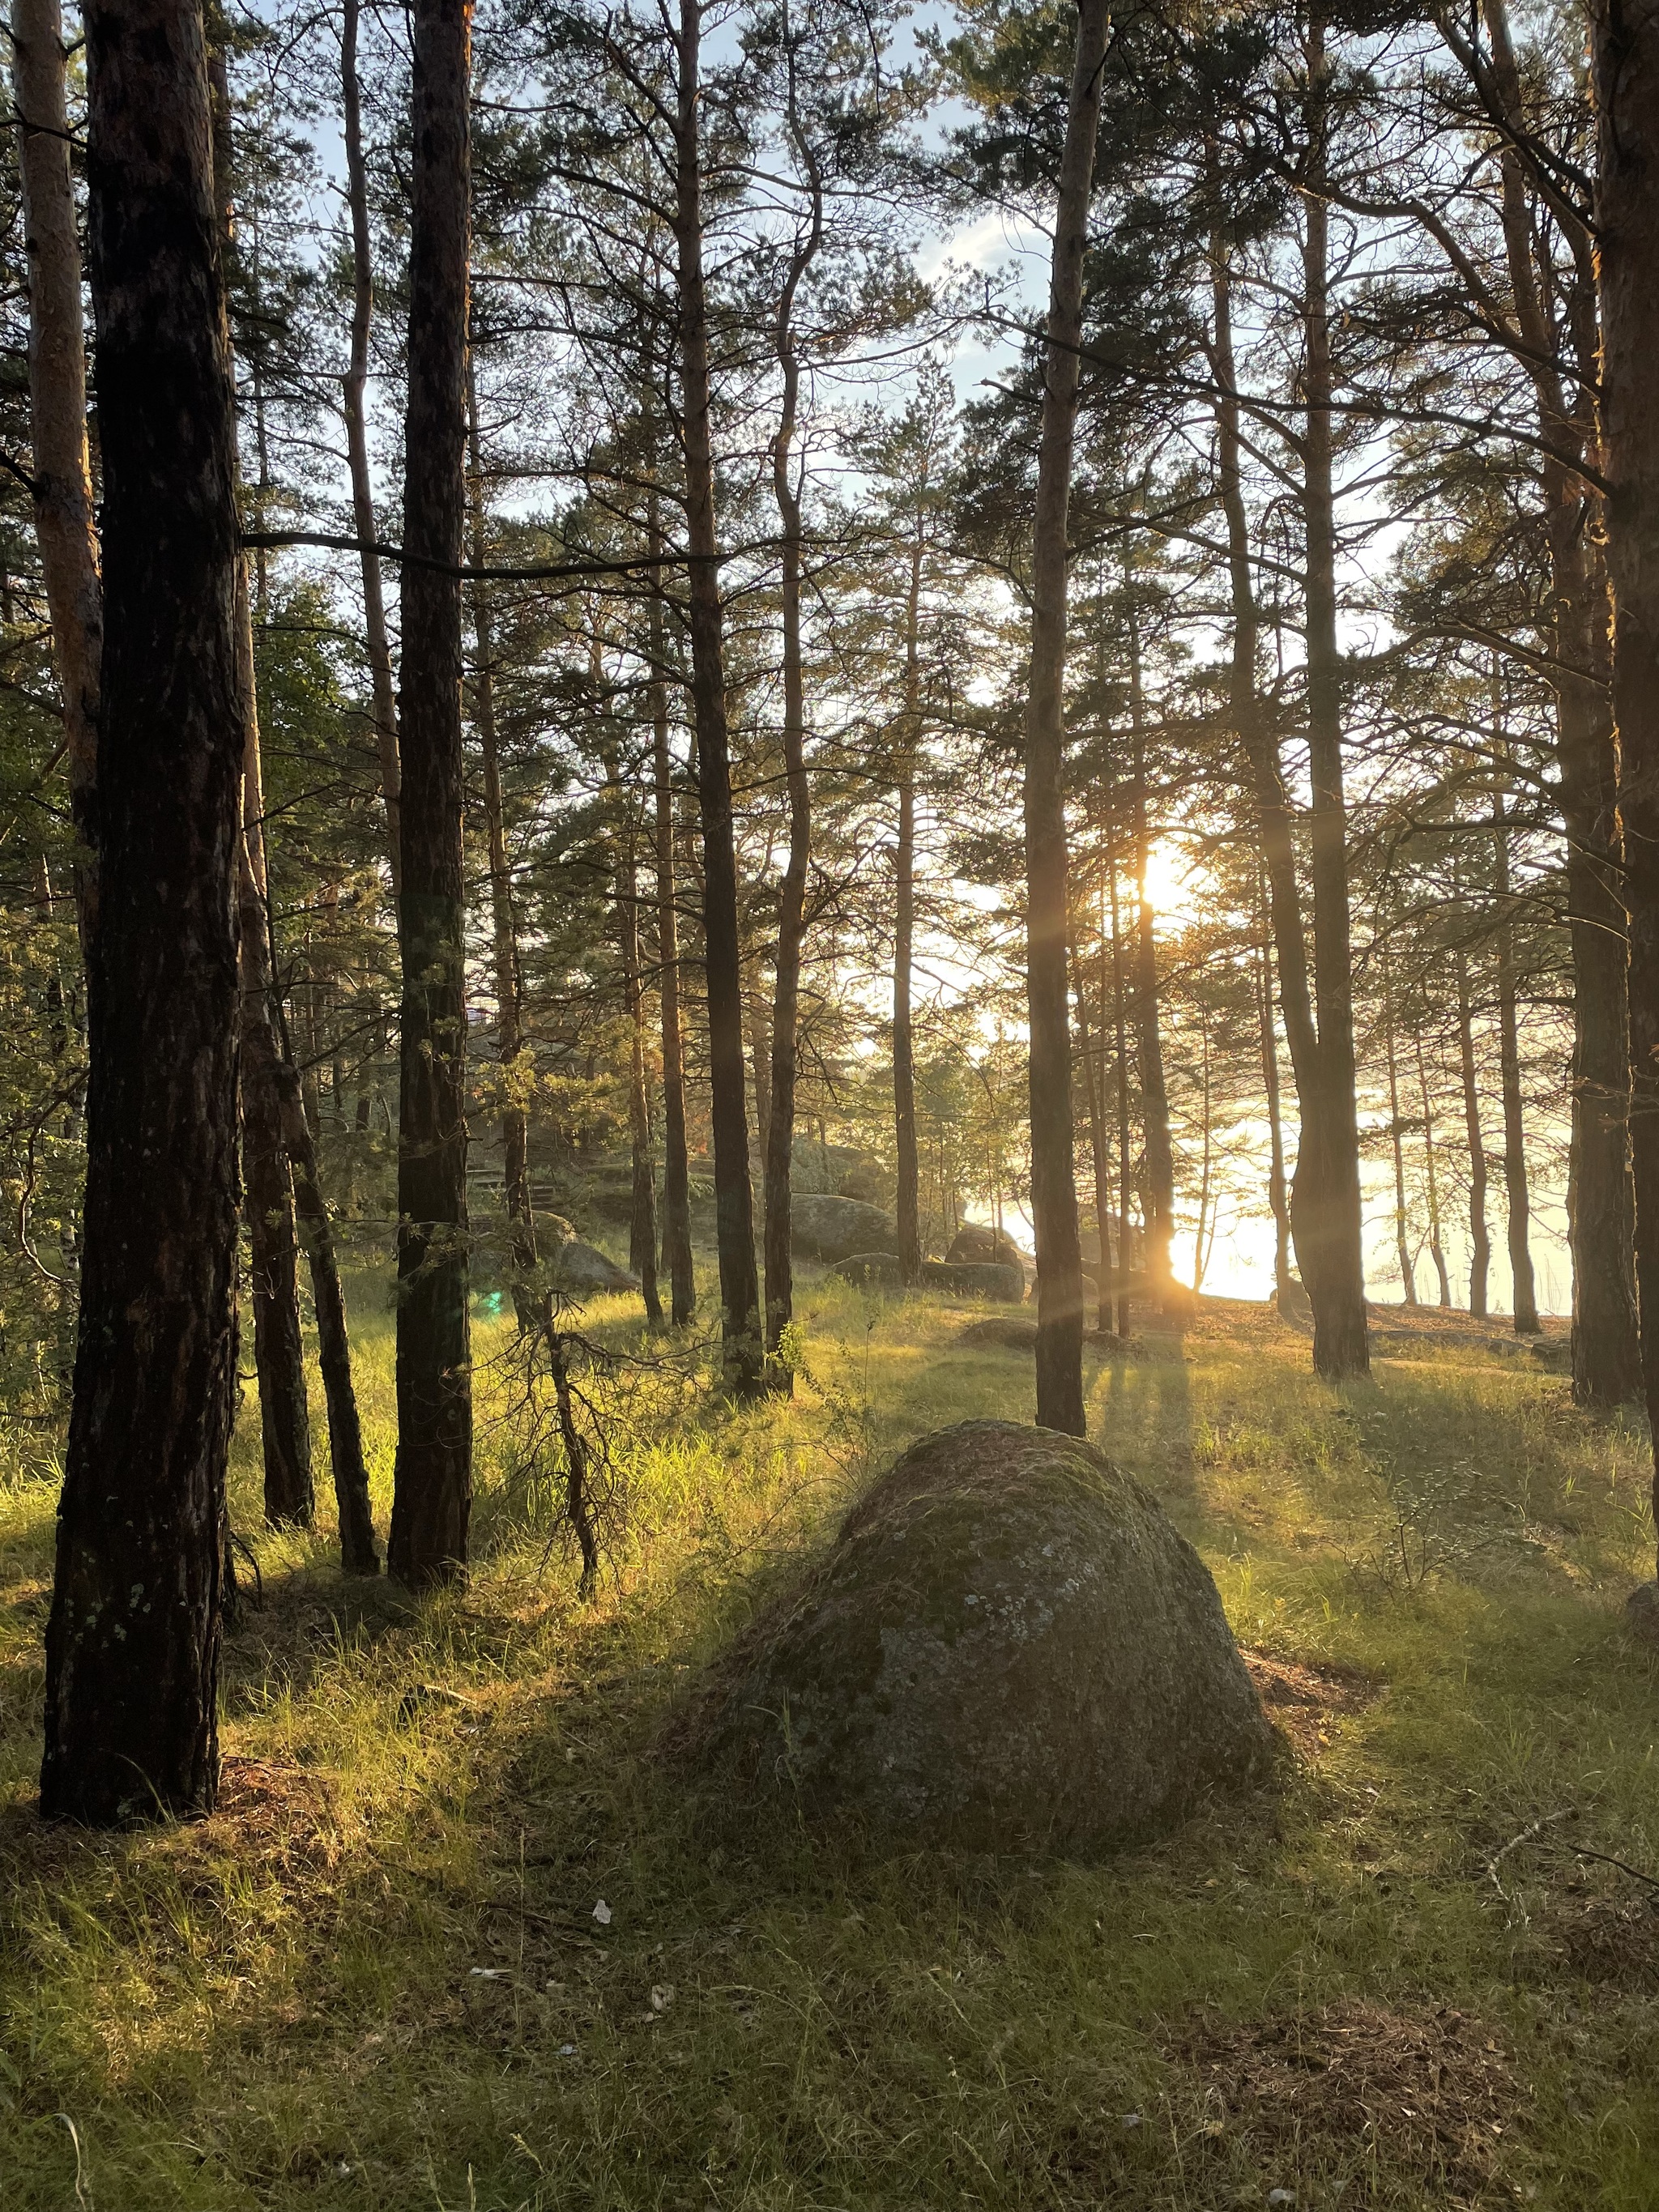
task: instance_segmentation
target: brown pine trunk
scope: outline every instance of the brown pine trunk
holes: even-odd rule
[[[1420,1031],[1415,1037],[1416,1065],[1423,1115],[1425,1183],[1431,1257],[1437,1277],[1439,1306],[1449,1310],[1453,1304],[1449,1272],[1443,1249],[1432,1107]]]
[[[895,913],[893,969],[893,1091],[896,1168],[896,1224],[901,1278],[911,1288],[921,1283],[921,1249],[919,1160],[914,1063],[913,981],[915,890],[915,720],[910,710],[915,665],[915,605],[919,592],[920,547],[913,550],[909,625],[908,632],[906,736],[900,759],[895,868]]]
[[[235,871],[244,738],[234,616],[237,535],[233,383],[216,239],[208,90],[200,13],[180,0],[88,0],[88,230],[103,480],[104,623],[99,753],[99,921],[88,965],[88,1164],[79,1334],[47,1651],[42,1813],[94,1822],[210,1810],[218,1784],[216,1703],[225,1545],[225,1468],[235,1394],[238,1188]]]
[[[404,513],[400,726],[402,888],[398,905],[402,987],[398,1164],[398,1445],[388,1565],[413,1589],[454,1579],[465,1571],[471,1492],[471,1417],[465,1118],[465,1016],[464,919],[461,561],[465,532],[465,362],[470,226],[469,10],[465,0],[416,0],[413,10],[412,166]]]
[[[1080,364],[1084,270],[1109,9],[1107,0],[1079,0],[1076,47],[1056,210],[1043,368],[1043,394],[1031,562],[1032,623],[1024,783],[1032,1208],[1037,1278],[1036,1421],[1042,1425],[1079,1436],[1086,1432],[1082,1383],[1083,1291],[1075,1181],[1066,958],[1069,909],[1064,779],[1069,501]]]
[[[625,1007],[629,1028],[629,1097],[630,1142],[630,1267],[639,1278],[648,1324],[659,1328],[663,1319],[657,1276],[657,1232],[654,1170],[645,1037],[645,1002],[641,975],[639,900],[634,826],[626,791],[619,783],[616,787],[617,851],[617,905]]]
[[[73,817],[82,850],[77,859],[76,907],[85,946],[94,915],[94,814],[102,609],[88,455],[82,274],[69,154],[64,53],[58,0],[13,0],[14,82],[29,300],[28,375],[34,524],[52,632],[53,653],[63,702]]]
[[[1574,300],[1562,319],[1578,357],[1571,404],[1557,366],[1558,342],[1544,308],[1534,259],[1534,228],[1522,155],[1513,144],[1501,156],[1503,223],[1517,330],[1536,401],[1553,594],[1559,771],[1574,986],[1569,1236],[1573,1261],[1573,1395],[1577,1403],[1608,1408],[1640,1394],[1641,1366],[1634,1266],[1634,1194],[1631,1165],[1627,925],[1620,889],[1623,855],[1619,819],[1619,769],[1611,704],[1607,580],[1601,559],[1600,501],[1578,472],[1580,463],[1600,459],[1593,396],[1600,367],[1595,347],[1595,313],[1588,238],[1575,239]],[[1492,46],[1492,81],[1510,125],[1521,133],[1528,124],[1504,0],[1484,0]]]
[[[1285,1310],[1291,1297],[1290,1224],[1285,1163],[1279,1065],[1274,1022],[1271,945],[1265,936],[1258,950],[1258,1001],[1261,1059],[1270,1144],[1268,1197],[1274,1225],[1274,1286],[1280,1311]],[[1260,888],[1266,923],[1265,882]]]
[[[1601,297],[1602,468],[1607,481],[1607,560],[1613,611],[1613,708],[1621,763],[1620,798],[1627,866],[1624,888],[1630,920],[1629,999],[1634,1091],[1631,1123],[1636,1188],[1636,1246],[1644,1385],[1656,1448],[1655,1505],[1659,1521],[1659,8],[1655,0],[1592,0],[1592,69],[1598,115],[1597,244]]]
[[[1413,1310],[1419,1304],[1413,1264],[1409,1241],[1402,1127],[1400,1107],[1397,1052],[1391,975],[1386,956],[1382,956],[1384,1043],[1390,1108],[1390,1133],[1395,1187],[1395,1219],[1397,1261],[1402,1280],[1402,1303]]]
[[[394,897],[401,888],[400,827],[401,769],[395,696],[375,527],[364,410],[374,298],[366,167],[362,147],[357,60],[360,0],[344,0],[342,50],[342,87],[348,199],[352,228],[353,306],[349,364],[343,384],[343,403],[356,533],[359,540],[367,653],[370,670],[372,708],[386,813],[390,871]]]
[[[1134,972],[1138,1061],[1141,1088],[1146,1190],[1145,1213],[1146,1272],[1150,1301],[1161,1308],[1168,1305],[1175,1293],[1171,1249],[1174,1229],[1174,1162],[1161,1032],[1154,911],[1147,886],[1150,842],[1147,817],[1143,702],[1138,629],[1132,612],[1129,643],[1130,695],[1133,728],[1132,786],[1137,896]]]
[[[711,428],[708,315],[703,269],[700,114],[701,34],[705,0],[679,0],[675,210],[689,568],[688,599],[703,866],[703,915],[718,1248],[722,1301],[722,1362],[728,1388],[750,1395],[764,1384],[764,1354],[756,1262],[743,1046],[741,963]]]
[[[1298,1256],[1313,1311],[1315,1370],[1328,1382],[1369,1373],[1352,996],[1352,958],[1342,742],[1341,657],[1338,636],[1328,281],[1328,216],[1325,191],[1330,82],[1324,18],[1316,7],[1307,25],[1309,151],[1304,246],[1305,349],[1302,505],[1306,539],[1305,611],[1315,997],[1318,1034],[1315,1097],[1303,1093],[1303,1127],[1292,1194]]]
[[[775,343],[782,378],[780,423],[772,447],[773,489],[781,525],[784,770],[789,813],[788,854],[780,890],[771,1034],[770,1102],[764,1133],[764,1263],[766,1350],[773,1354],[792,1316],[791,1182],[798,1058],[799,1000],[811,830],[810,789],[805,764],[805,720],[801,624],[803,526],[799,485],[790,475],[798,411],[800,370],[793,322],[793,302],[817,252],[823,233],[823,196],[809,139],[798,123],[793,62],[789,76],[789,122],[797,149],[806,155],[812,212],[809,228],[791,258],[775,326]],[[774,1376],[780,1387],[793,1389],[793,1376],[786,1373]]]
[[[1099,998],[1097,1042],[1089,1037],[1087,974],[1079,962],[1076,980],[1080,1052],[1086,1078],[1098,1256],[1096,1311],[1096,1328],[1103,1336],[1113,1333],[1111,1221],[1113,1208],[1110,1148],[1106,1120],[1106,1029],[1108,988],[1104,890],[1099,902],[1097,955],[1095,963]],[[1115,866],[1109,827],[1106,838],[1104,867]],[[998,1224],[1000,1228],[1000,1192],[998,1188]]]
[[[1127,1342],[1130,1335],[1132,1308],[1128,1286],[1133,1176],[1132,1131],[1126,969],[1115,848],[1108,871],[1110,917],[1110,952],[1115,1076],[1119,1181],[1118,1239],[1118,1280],[1115,1328],[1120,1340]],[[1107,803],[1109,821],[1116,822],[1115,786],[1108,766]]]
[[[1487,1316],[1490,1238],[1486,1210],[1488,1176],[1481,1127],[1474,1038],[1472,1000],[1467,957],[1460,949],[1455,957],[1461,1075],[1467,1139],[1470,1164],[1470,1215],[1471,1260],[1469,1311],[1472,1318],[1484,1319]]]
[[[661,594],[653,587],[647,608],[652,669],[649,689],[653,742],[653,817],[661,1036],[664,1142],[663,1265],[670,1278],[670,1319],[676,1328],[688,1325],[695,1315],[696,1300],[690,1228],[683,1039],[679,1000],[680,974],[675,857],[674,796],[669,744],[668,691]],[[654,558],[661,552],[653,497],[650,548]]]

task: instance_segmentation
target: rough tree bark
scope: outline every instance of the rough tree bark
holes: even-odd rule
[[[374,302],[367,174],[362,137],[360,89],[357,63],[360,0],[344,0],[342,41],[342,90],[348,201],[352,230],[353,303],[349,364],[343,381],[343,402],[355,528],[358,537],[373,714],[386,813],[390,871],[394,897],[401,888],[400,822],[401,769],[396,705],[371,483],[364,408]]]
[[[1036,1418],[1038,1424],[1073,1435],[1086,1433],[1082,1384],[1083,1290],[1075,1180],[1066,951],[1069,915],[1063,769],[1069,500],[1080,366],[1085,255],[1101,102],[1101,76],[1109,21],[1109,0],[1079,0],[1077,39],[1060,177],[1043,361],[1043,395],[1031,562],[1032,626],[1024,780],[1032,1210],[1037,1276]]]
[[[920,1170],[915,1099],[913,1009],[915,820],[915,777],[920,714],[919,618],[921,549],[919,540],[912,548],[907,600],[904,726],[898,761],[892,994],[893,1091],[896,1180],[895,1220],[902,1280],[912,1288],[921,1282],[921,1258]]]
[[[42,1813],[96,1822],[210,1809],[217,1787],[216,1703],[225,1538],[225,1466],[236,1387],[238,980],[234,887],[243,739],[234,625],[236,516],[233,384],[216,237],[202,15],[188,0],[88,0],[89,237],[103,483],[104,632],[98,744],[100,915],[88,965],[88,1168],[79,1334],[46,1659]]]
[[[411,214],[404,544],[403,647],[399,714],[401,769],[399,939],[402,968],[397,1359],[398,1436],[388,1565],[415,1589],[455,1578],[465,1571],[471,1492],[471,1408],[465,1166],[461,562],[465,535],[465,362],[470,231],[469,10],[467,0],[414,0]]]
[[[688,595],[702,855],[705,959],[718,1248],[721,1292],[723,1369],[728,1387],[746,1396],[763,1387],[765,1367],[756,1260],[743,1047],[741,967],[710,407],[708,313],[702,258],[702,183],[699,122],[702,0],[680,0],[677,37],[678,80],[675,124],[675,207],[689,574]]]
[[[103,614],[88,453],[81,262],[70,164],[64,46],[58,0],[15,0],[13,13],[14,82],[29,300],[28,374],[33,516],[63,705],[72,813],[79,842],[76,890],[83,946],[88,945],[95,914],[95,760]]]
[[[1644,1386],[1656,1444],[1655,1499],[1659,1518],[1659,0],[1592,0],[1592,60],[1599,145],[1596,218],[1602,328],[1601,422],[1613,623],[1613,706],[1621,761],[1620,807],[1626,838],[1626,899],[1630,918],[1630,1020],[1634,1090],[1632,1122],[1636,1193],[1636,1249]]]

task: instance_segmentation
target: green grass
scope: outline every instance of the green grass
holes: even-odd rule
[[[253,1405],[238,1429],[234,1517],[259,1553],[265,1592],[228,1648],[224,1808],[205,1823],[104,1838],[40,1826],[32,1811],[54,1492],[43,1446],[21,1444],[0,1498],[0,2201],[8,2210],[348,2207],[670,2212],[1266,2205],[1519,2203],[1622,2212],[1659,2204],[1659,1919],[1632,1876],[1571,1852],[1569,1838],[1659,1875],[1655,1667],[1624,1638],[1620,1606],[1650,1554],[1645,1433],[1576,1413],[1563,1381],[1448,1346],[1339,1393],[1312,1381],[1303,1341],[1248,1308],[1208,1310],[1194,1331],[1091,1366],[1091,1433],[1158,1492],[1211,1565],[1240,1641],[1332,1683],[1322,1743],[1277,1798],[1218,1813],[1158,1848],[1098,1865],[1004,1863],[934,1854],[859,1859],[827,1838],[716,1832],[648,1752],[661,1713],[858,1484],[908,1437],[972,1413],[1030,1417],[1030,1355],[952,1349],[962,1309],[872,1302],[827,1283],[805,1298],[806,1380],[793,1403],[722,1411],[696,1374],[645,1370],[608,1389],[630,1518],[598,1602],[578,1605],[547,1480],[519,1464],[500,1412],[501,1323],[480,1321],[479,1560],[466,1593],[419,1605],[338,1577],[326,1538],[259,1534]],[[392,1440],[388,1324],[368,1285],[354,1302],[366,1430],[383,1528]],[[641,1342],[616,1304],[593,1326],[616,1345]]]

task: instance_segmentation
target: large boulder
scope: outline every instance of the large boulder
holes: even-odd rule
[[[1019,1273],[1023,1296],[1025,1258],[1008,1232],[987,1224],[967,1222],[961,1225],[945,1255],[946,1263],[1009,1266]]]
[[[550,1257],[554,1282],[560,1290],[578,1297],[610,1292],[638,1291],[641,1287],[638,1278],[617,1264],[601,1251],[574,1237],[559,1243]]]
[[[876,1203],[888,1181],[879,1162],[871,1154],[852,1147],[823,1143],[810,1137],[796,1136],[792,1147],[792,1184],[794,1193],[838,1194]]]
[[[754,1623],[718,1664],[670,1739],[735,1808],[772,1797],[812,1817],[844,1812],[887,1841],[987,1849],[1090,1851],[1164,1832],[1212,1795],[1240,1789],[1269,1770],[1277,1742],[1233,1641],[1210,1574],[1153,1498],[1085,1441],[1006,1421],[968,1421],[912,1445],[852,1509],[834,1543],[793,1594]]]
[[[850,1255],[830,1268],[830,1273],[862,1288],[901,1290],[903,1286],[900,1262],[896,1255],[890,1253],[865,1253]]]
[[[1024,1297],[1024,1276],[1017,1267],[1000,1263],[925,1261],[921,1267],[922,1285],[948,1295],[986,1297],[994,1301],[1018,1304]]]
[[[878,1207],[865,1201],[834,1194],[805,1192],[791,1196],[791,1240],[796,1254],[831,1264],[856,1255],[897,1251],[896,1234],[891,1218]]]

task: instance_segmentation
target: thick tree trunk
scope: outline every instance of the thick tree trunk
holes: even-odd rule
[[[670,1280],[670,1317],[674,1328],[687,1326],[694,1316],[696,1302],[690,1227],[683,1040],[679,1002],[680,974],[675,857],[674,795],[669,743],[668,692],[660,592],[653,589],[648,611],[652,673],[649,686],[653,746],[653,817],[661,1036],[664,1143],[663,1263]],[[653,556],[661,550],[653,507],[652,535]]]
[[[1069,918],[1064,778],[1069,501],[1080,364],[1085,257],[1101,100],[1101,76],[1109,21],[1109,0],[1079,0],[1076,48],[1056,211],[1043,367],[1043,393],[1031,564],[1032,627],[1024,783],[1032,1208],[1037,1279],[1036,1419],[1039,1425],[1079,1436],[1086,1432],[1082,1384],[1083,1292],[1075,1181],[1066,958]]]
[[[403,598],[399,939],[403,974],[398,1164],[398,1449],[388,1561],[392,1572],[415,1589],[452,1579],[465,1571],[471,1493],[471,1408],[465,1164],[461,591],[459,572],[465,538],[465,362],[470,223],[469,11],[465,0],[416,0],[413,14],[412,169],[404,514]]]
[[[1474,1037],[1472,1000],[1467,957],[1460,949],[1455,957],[1461,1076],[1470,1171],[1469,1206],[1471,1254],[1469,1311],[1472,1318],[1486,1319],[1488,1310],[1488,1280],[1491,1244],[1486,1209],[1488,1175],[1481,1126]]]
[[[88,453],[81,263],[70,168],[59,0],[13,0],[14,81],[29,301],[28,374],[33,518],[52,627],[54,659],[63,701],[72,812],[78,837],[76,898],[84,947],[88,943],[95,908],[95,763],[103,614]]]
[[[683,421],[690,569],[688,592],[703,868],[703,915],[718,1248],[721,1290],[723,1370],[728,1387],[746,1396],[763,1387],[764,1356],[756,1261],[743,1048],[741,965],[710,410],[708,314],[703,267],[700,111],[701,35],[704,0],[680,0],[677,42],[676,208]]]
[[[1608,1408],[1640,1394],[1641,1368],[1634,1267],[1634,1196],[1631,1165],[1627,927],[1621,898],[1617,750],[1613,738],[1606,576],[1601,560],[1600,501],[1578,471],[1583,461],[1600,458],[1593,396],[1600,368],[1595,349],[1595,310],[1587,238],[1574,240],[1577,293],[1562,319],[1577,355],[1572,402],[1567,400],[1534,259],[1534,228],[1522,155],[1513,143],[1501,155],[1503,224],[1518,337],[1536,400],[1552,577],[1560,797],[1567,842],[1566,871],[1574,984],[1569,1235],[1573,1261],[1573,1395],[1577,1403]],[[1510,128],[1522,135],[1528,120],[1504,0],[1484,0],[1492,46],[1492,81]]]
[[[244,736],[234,617],[237,539],[233,384],[216,243],[206,69],[200,11],[179,0],[88,0],[89,233],[103,486],[105,623],[98,744],[100,915],[88,966],[88,1170],[78,1344],[47,1652],[42,1813],[96,1822],[211,1809],[217,1785],[216,1703],[225,1540],[225,1467],[236,1386],[238,983],[234,885]]]
[[[1517,995],[1512,923],[1510,916],[1510,877],[1508,836],[1501,797],[1495,802],[1496,893],[1501,916],[1496,941],[1500,1070],[1504,1127],[1507,1246],[1511,1267],[1513,1327],[1517,1334],[1540,1334],[1529,1239],[1529,1199],[1519,1056]]]
[[[352,228],[353,307],[348,371],[343,380],[343,403],[356,533],[358,537],[373,714],[386,814],[391,878],[394,896],[401,888],[400,823],[401,769],[396,705],[371,484],[364,406],[374,301],[367,174],[362,137],[360,92],[357,60],[360,0],[344,0],[342,52],[342,87],[348,199]]]
[[[1369,1373],[1352,994],[1352,958],[1342,741],[1341,657],[1338,636],[1326,161],[1330,77],[1323,18],[1316,7],[1307,25],[1309,161],[1304,209],[1304,267],[1305,338],[1302,506],[1305,533],[1306,675],[1311,797],[1310,830],[1315,995],[1318,1030],[1314,1097],[1301,1089],[1303,1123],[1292,1197],[1298,1257],[1313,1311],[1315,1370],[1329,1382]]]
[[[1607,562],[1613,606],[1613,708],[1621,760],[1620,808],[1626,839],[1626,897],[1631,923],[1629,999],[1634,1091],[1631,1125],[1636,1186],[1636,1246],[1644,1385],[1656,1446],[1655,1517],[1659,1520],[1659,0],[1592,0],[1592,66],[1598,117],[1597,247],[1601,281],[1603,471],[1607,480]]]

